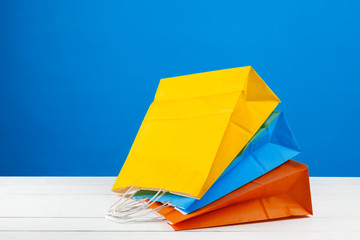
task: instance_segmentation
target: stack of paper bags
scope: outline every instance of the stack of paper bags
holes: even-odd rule
[[[170,78],[161,80],[154,101],[149,108],[131,149],[112,190],[123,194],[130,188],[139,190],[133,199],[151,199],[158,190],[168,191],[151,208],[157,207],[164,203],[172,205],[157,212],[170,222],[169,223],[176,230],[216,226],[294,216],[302,216],[312,214],[309,184],[307,167],[290,159],[297,155],[300,150],[282,112],[273,111],[280,101],[251,67],[236,68]]]

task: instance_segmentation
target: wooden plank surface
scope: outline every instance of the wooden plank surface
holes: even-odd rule
[[[164,222],[138,223],[117,224],[104,219],[104,212],[118,196],[109,190],[116,178],[110,177],[0,177],[0,239],[99,239],[118,239],[124,237],[135,239],[143,239],[149,237],[160,239],[205,239],[216,239],[223,237],[230,239],[239,239],[239,237],[250,239],[290,239],[342,239],[346,237],[353,239],[360,236],[360,178],[311,178],[311,187],[314,211],[314,216],[310,217],[236,225],[179,232],[175,232]]]

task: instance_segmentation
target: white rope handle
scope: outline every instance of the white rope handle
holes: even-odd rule
[[[163,196],[165,195],[167,191],[159,189],[154,196],[150,199],[134,199],[133,197],[140,189],[132,191],[133,187],[130,187],[124,194],[120,195],[120,198],[107,210],[105,214],[105,218],[117,223],[138,222],[157,221],[164,220],[164,217],[157,212],[171,205],[171,202],[166,202],[160,204],[162,205],[152,208],[150,207],[156,202]]]

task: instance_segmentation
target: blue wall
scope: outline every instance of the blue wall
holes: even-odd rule
[[[360,5],[355,1],[328,1],[324,0],[282,1],[189,1],[189,3],[169,1],[29,1],[1,0],[0,5],[0,175],[62,175],[66,176],[75,175],[117,175],[126,156],[148,107],[153,98],[160,78],[248,65],[252,65],[283,102],[277,108],[284,111],[304,152],[295,159],[309,165],[311,176],[360,176],[359,136],[360,43]]]

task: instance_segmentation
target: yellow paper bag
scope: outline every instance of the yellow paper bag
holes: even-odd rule
[[[112,190],[120,193],[125,192],[129,187],[153,190],[164,190],[189,197],[200,198],[211,186],[256,132],[275,108],[280,101],[276,96],[251,67],[235,68],[162,79],[161,80],[153,102],[149,108],[125,162],[114,185]]]

